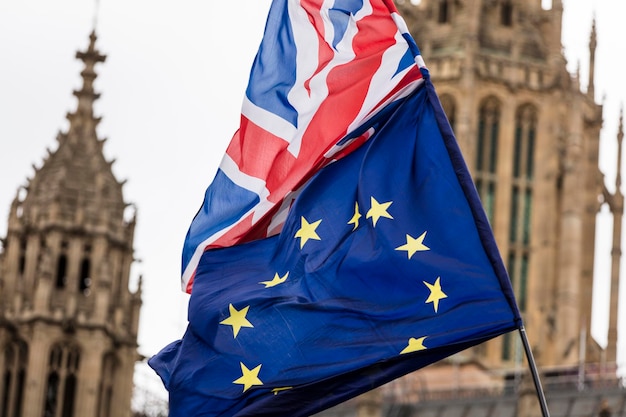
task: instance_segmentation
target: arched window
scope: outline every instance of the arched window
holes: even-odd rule
[[[439,24],[449,23],[450,19],[450,9],[449,0],[439,0],[438,7],[437,20]]]
[[[532,202],[535,140],[537,125],[538,110],[532,105],[526,105],[519,108],[516,113],[514,150],[513,161],[513,176],[509,238],[510,245],[509,256],[509,273],[511,277],[521,311],[525,310],[527,296],[526,292],[530,246]]]
[[[25,238],[20,239],[20,247],[19,268],[19,274],[23,274],[25,270],[26,260],[26,254],[27,242]]]
[[[526,180],[530,181],[533,177],[534,165],[534,153],[537,119],[537,110],[531,105],[526,105],[519,108],[516,115],[514,161],[513,176],[516,179]]]
[[[55,287],[58,289],[64,289],[66,284],[67,278],[67,257],[65,254],[61,254],[58,259],[57,264],[57,271],[55,283]]]
[[[91,292],[92,279],[91,276],[91,254],[92,248],[91,244],[85,244],[83,248],[83,255],[80,267],[80,273],[78,282],[79,292],[86,296],[88,296]]]
[[[455,129],[456,111],[456,104],[454,99],[455,98],[448,94],[442,94],[440,97],[440,101],[445,112],[449,122],[453,130]]]
[[[111,417],[111,405],[113,398],[113,394],[115,375],[118,365],[118,361],[113,353],[109,353],[103,357],[102,376],[100,388],[98,408],[98,413],[97,417]]]
[[[500,113],[500,102],[494,97],[489,97],[483,101],[479,107],[478,127],[476,159],[475,174],[476,187],[487,215],[489,221],[493,224],[494,209],[497,179],[496,173],[497,169],[497,159]]]
[[[76,390],[78,383],[77,379],[80,362],[80,352],[77,346],[66,344],[56,344],[51,349],[49,358],[47,382],[44,404],[44,417],[73,417],[76,394]]]
[[[513,24],[513,5],[511,0],[505,0],[501,3],[500,14],[500,18],[502,26],[511,27]]]
[[[536,138],[538,111],[533,105],[524,105],[517,109],[515,121],[514,146],[509,233],[509,248],[507,260],[507,267],[513,289],[517,299],[520,310],[524,313],[527,303],[527,290],[530,260],[531,228],[532,199],[533,191],[534,151]],[[506,346],[503,352],[503,359],[511,359],[505,357],[504,353],[512,349]]]
[[[91,265],[89,257],[84,257],[81,263],[81,267],[79,283],[79,289],[81,293],[85,295],[89,295],[90,291],[91,282],[90,273]]]
[[[3,358],[3,366],[0,383],[0,417],[8,417],[21,416],[27,365],[28,348],[25,342],[19,340],[9,342],[4,348],[2,352]]]

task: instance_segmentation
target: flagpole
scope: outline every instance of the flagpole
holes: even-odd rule
[[[519,329],[520,337],[521,335],[522,342],[526,355],[537,394],[542,412],[542,417],[550,417],[545,396],[543,389],[541,385],[537,368],[530,346],[524,326],[522,325]]]

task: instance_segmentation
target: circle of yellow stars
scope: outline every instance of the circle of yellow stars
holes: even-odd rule
[[[239,310],[229,303],[229,316],[219,324],[232,326],[233,338],[237,338],[241,328],[254,328],[253,324],[246,317],[251,306],[244,307]],[[311,222],[302,215],[300,221],[300,227],[296,232],[293,238],[300,239],[300,249],[303,249],[305,244],[312,240],[322,240],[316,231],[322,221],[321,219]],[[260,386],[264,384],[259,377],[262,363],[250,370],[244,363],[240,362],[242,376],[232,382],[243,386],[243,393],[254,386]],[[418,252],[431,250],[424,242],[427,235],[426,230],[416,238],[406,233],[406,243],[395,248],[396,251],[406,251],[409,261]],[[372,196],[370,200],[371,206],[365,215],[366,219],[371,219],[374,228],[380,219],[394,219],[388,211],[394,201],[389,201],[381,203]],[[423,282],[430,292],[425,304],[432,303],[434,312],[438,312],[440,301],[448,297],[443,291],[441,285],[441,277],[437,277],[434,283]],[[427,336],[409,338],[406,346],[398,353],[405,354],[428,349],[424,344]],[[277,271],[272,279],[258,282],[266,288],[271,288],[285,283],[289,275],[288,271],[281,276]],[[354,232],[358,227],[362,216],[358,203],[355,201],[354,213],[347,224],[352,225]],[[293,387],[279,387],[271,390],[274,395],[283,390],[291,389]]]

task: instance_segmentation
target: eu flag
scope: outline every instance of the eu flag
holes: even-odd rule
[[[293,204],[280,235],[240,245],[205,252],[199,263],[189,306],[189,325],[183,339],[168,346],[150,361],[170,392],[170,416],[308,416],[473,345],[520,327],[521,320],[502,261],[470,177],[427,73],[423,87],[400,104],[386,121],[368,127],[374,136],[354,152],[322,169],[305,186]]]

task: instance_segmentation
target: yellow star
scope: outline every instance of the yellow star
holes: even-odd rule
[[[407,347],[404,348],[400,353],[400,354],[404,354],[418,351],[425,350],[428,348],[423,345],[423,343],[426,338],[426,336],[417,339],[415,338],[411,338],[409,339]]]
[[[301,215],[301,227],[295,234],[294,238],[301,238],[300,247],[302,249],[305,243],[310,239],[321,240],[316,232],[316,228],[318,227],[322,220],[317,221],[312,223],[308,223],[308,221]]]
[[[244,364],[240,362],[242,372],[242,376],[234,381],[232,383],[239,384],[243,384],[243,392],[244,392],[253,386],[258,385],[263,385],[262,381],[258,377],[259,372],[262,365],[261,364],[250,371]]]
[[[359,220],[362,216],[360,212],[359,211],[358,202],[355,202],[355,211],[353,216],[347,224],[354,224],[353,231],[356,230],[359,224]]]
[[[285,282],[286,281],[289,274],[289,272],[288,272],[282,277],[280,277],[276,272],[274,277],[271,281],[267,281],[259,282],[259,284],[264,284],[266,289],[267,288],[268,288],[276,286]]]
[[[442,299],[447,298],[447,295],[442,291],[440,281],[440,277],[438,277],[434,284],[430,284],[425,281],[422,282],[430,289],[430,294],[428,298],[425,303],[429,303],[432,302],[434,306],[434,311],[437,312],[438,308],[439,301]]]
[[[387,202],[383,203],[379,203],[374,197],[371,197],[371,207],[366,214],[366,218],[372,218],[373,223],[374,227],[381,216],[386,218],[393,219],[393,217],[386,211],[392,203],[392,201]]]
[[[277,395],[279,392],[289,390],[294,388],[290,386],[288,387],[282,387],[271,389],[273,390],[271,392],[275,395]]]
[[[424,245],[423,242],[427,232],[425,232],[417,238],[414,238],[407,234],[406,236],[407,242],[406,244],[396,248],[395,250],[403,250],[407,251],[407,254],[409,259],[418,251],[428,251],[430,248]]]
[[[229,304],[229,308],[230,316],[226,319],[220,322],[220,324],[231,325],[234,333],[234,338],[236,338],[240,329],[243,327],[253,328],[254,326],[246,319],[246,315],[249,309],[249,305],[238,311],[232,304]]]

